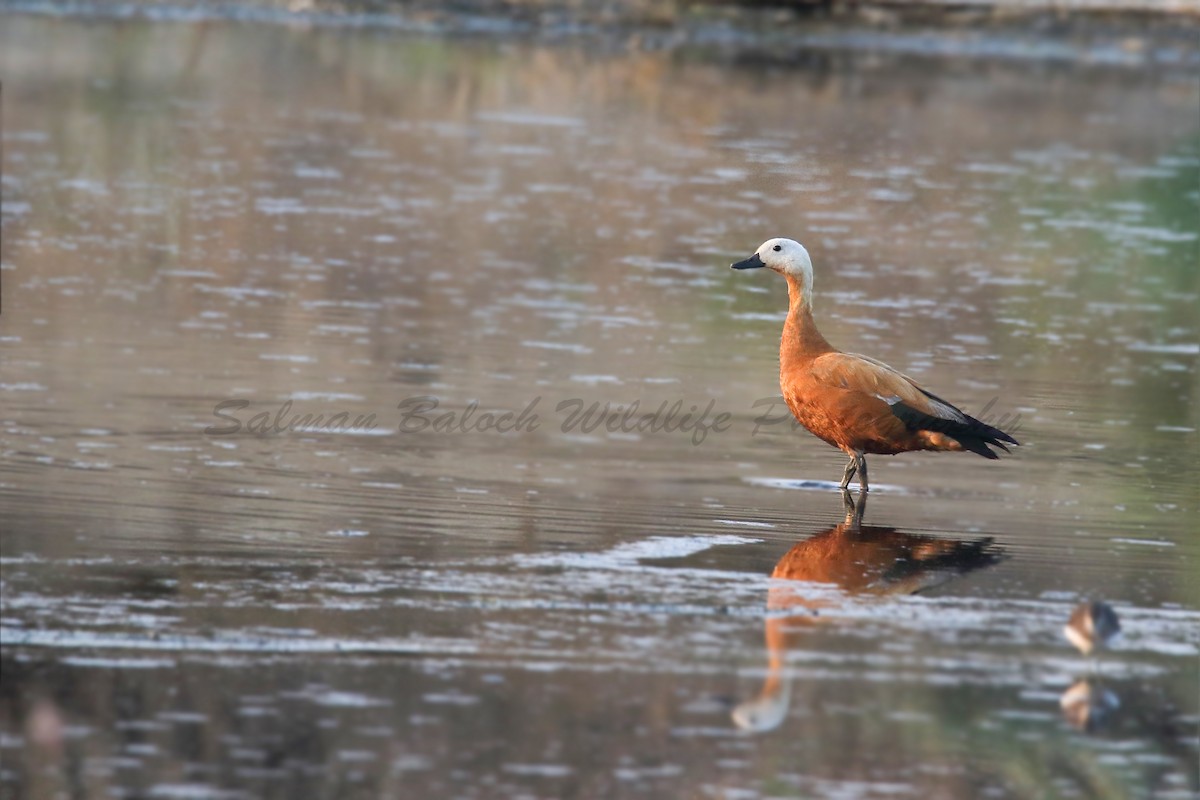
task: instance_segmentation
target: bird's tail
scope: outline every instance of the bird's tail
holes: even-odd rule
[[[927,430],[941,433],[955,440],[966,450],[990,459],[996,459],[1000,457],[989,447],[997,447],[1005,452],[1010,452],[1006,444],[1016,445],[1020,444],[1016,439],[1004,432],[966,414],[951,406],[960,415],[960,419],[949,419],[933,416],[918,410],[901,401],[890,404],[892,411],[910,430]]]

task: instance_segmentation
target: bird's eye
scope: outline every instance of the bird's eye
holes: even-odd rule
[[[780,245],[775,245],[773,248],[774,252],[778,252],[782,250],[782,246]]]

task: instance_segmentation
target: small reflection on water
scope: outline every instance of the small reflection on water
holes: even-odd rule
[[[1061,695],[1060,702],[1064,718],[1071,726],[1088,733],[1096,732],[1120,706],[1119,698],[1116,693],[1106,687],[1095,677],[1086,677],[1076,681]]]
[[[965,540],[906,533],[895,528],[862,524],[868,496],[860,493],[856,502],[849,492],[842,491],[845,519],[830,529],[797,543],[779,561],[772,572],[767,607],[770,614],[764,626],[769,670],[758,696],[737,706],[731,714],[736,726],[748,732],[765,732],[778,727],[786,719],[791,699],[791,680],[785,675],[788,652],[803,642],[807,627],[819,624],[837,624],[846,604],[858,602],[862,596],[912,594],[943,584],[970,572],[994,566],[1005,557],[992,538]],[[811,585],[834,586],[841,592],[832,595]],[[783,584],[775,581],[802,582]]]

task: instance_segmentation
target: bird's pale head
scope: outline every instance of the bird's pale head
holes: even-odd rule
[[[812,287],[813,271],[811,259],[805,247],[798,242],[787,238],[772,238],[761,244],[753,255],[746,259],[731,264],[731,268],[741,270],[765,267],[779,273],[797,279],[807,300]]]
[[[808,252],[805,247],[798,242],[788,238],[773,238],[761,244],[752,256],[741,261],[731,264],[731,268],[741,270],[765,267],[777,272],[799,278],[812,275],[812,263]]]

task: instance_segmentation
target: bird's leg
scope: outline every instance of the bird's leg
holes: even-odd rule
[[[846,467],[839,487],[844,491],[848,489],[849,483],[854,476],[857,469],[857,461],[856,457],[852,455],[850,460]]]
[[[854,459],[856,464],[856,468],[858,475],[861,493],[865,493],[869,491],[867,466],[865,456],[862,452],[857,452]]]

